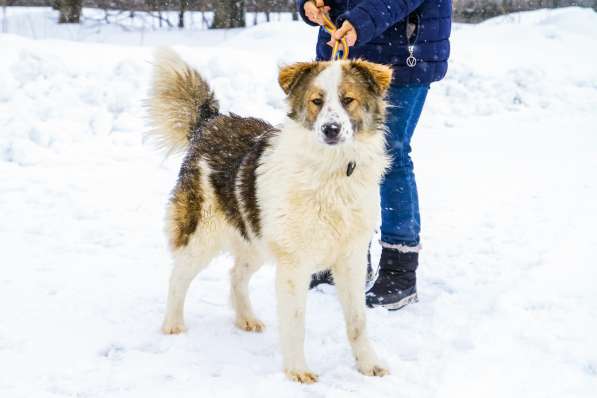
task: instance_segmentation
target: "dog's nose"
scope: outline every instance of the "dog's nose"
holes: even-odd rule
[[[330,139],[334,139],[338,138],[341,128],[341,126],[337,123],[330,123],[322,126],[322,130],[326,138]]]

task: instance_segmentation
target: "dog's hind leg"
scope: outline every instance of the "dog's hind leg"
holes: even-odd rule
[[[192,281],[200,271],[207,267],[212,259],[220,252],[220,245],[216,244],[215,239],[195,238],[190,241],[188,245],[177,250],[174,255],[174,267],[170,276],[169,289],[167,300],[166,312],[162,327],[163,334],[177,334],[186,331],[184,320],[184,307],[187,291]]]
[[[347,255],[342,256],[332,268],[334,280],[337,288],[337,293],[342,305],[346,324],[346,330],[359,371],[367,376],[385,376],[389,371],[382,365],[369,341],[366,328],[365,301],[366,265],[367,242],[359,250],[347,251]]]
[[[231,292],[230,296],[232,305],[235,311],[235,325],[242,330],[254,332],[262,332],[265,326],[254,314],[249,296],[249,283],[251,276],[261,267],[262,262],[250,249],[247,244],[239,244],[234,247],[235,264],[230,272],[231,284]]]

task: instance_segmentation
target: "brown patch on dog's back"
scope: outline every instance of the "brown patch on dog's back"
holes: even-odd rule
[[[259,140],[243,160],[239,171],[238,180],[239,194],[241,198],[244,212],[249,225],[256,237],[261,237],[261,225],[260,208],[257,199],[257,171],[260,164],[261,157],[268,146],[269,148],[269,138],[273,135],[274,131],[268,131],[263,138]]]
[[[219,116],[207,128],[198,144],[198,149],[203,155],[207,161],[211,170],[210,180],[218,200],[218,204],[228,220],[240,233],[244,238],[248,239],[247,227],[244,222],[241,213],[240,204],[235,194],[237,174],[245,156],[248,156],[252,149],[263,137],[266,132],[274,130],[272,126],[263,120],[252,118],[245,118],[232,114],[228,116]]]
[[[190,147],[181,167],[177,184],[172,194],[170,208],[170,244],[174,249],[186,246],[202,219],[206,204],[205,189],[202,185],[205,181],[200,164],[202,159],[209,168],[209,184],[215,195],[212,205],[223,214],[228,221],[245,239],[249,239],[248,231],[241,213],[241,205],[236,194],[237,179],[240,179],[239,187],[243,206],[252,229],[257,235],[260,231],[259,210],[256,197],[256,184],[255,170],[271,136],[278,131],[265,121],[254,118],[245,118],[232,114],[230,115],[219,115],[206,124],[190,143]],[[243,164],[243,173],[238,172]]]

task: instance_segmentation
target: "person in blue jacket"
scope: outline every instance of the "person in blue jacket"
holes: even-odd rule
[[[445,76],[450,49],[449,39],[451,27],[452,0],[324,0],[296,0],[299,12],[306,23],[315,26],[322,25],[322,13],[327,12],[338,28],[333,37],[324,29],[320,27],[316,49],[317,60],[330,60],[333,42],[345,37],[350,48],[350,58],[361,58],[374,62],[392,65],[394,72],[394,78],[388,94],[388,149],[393,158],[392,164],[381,185],[381,243],[382,249],[378,277],[366,296],[367,305],[371,307],[383,307],[393,311],[417,300],[416,277],[420,247],[420,232],[421,228],[417,188],[411,156],[411,140],[424,104],[431,83],[440,80]],[[311,286],[333,282],[329,273],[314,275]]]

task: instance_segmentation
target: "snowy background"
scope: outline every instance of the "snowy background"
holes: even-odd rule
[[[187,305],[187,335],[165,337],[159,333],[170,266],[162,229],[165,205],[181,159],[166,159],[143,140],[147,127],[141,103],[148,93],[152,46],[170,44],[209,79],[224,109],[277,122],[284,116],[283,94],[276,84],[277,65],[312,58],[316,31],[300,22],[276,22],[238,31],[155,31],[90,25],[57,27],[53,11],[9,8],[5,22],[9,32],[0,37],[0,398],[89,397],[518,397],[557,398],[595,397],[597,389],[597,233],[597,12],[574,8],[508,15],[477,25],[454,25],[451,66],[446,80],[433,85],[414,142],[414,155],[421,196],[424,247],[419,274],[420,302],[396,313],[368,310],[371,338],[393,373],[387,378],[366,378],[355,370],[333,287],[310,292],[308,299],[306,353],[311,369],[320,374],[320,383],[309,387],[288,382],[281,371],[273,285],[274,267],[263,268],[251,282],[256,312],[268,324],[264,334],[247,334],[234,328],[228,298],[229,257],[223,256],[194,282]]]

